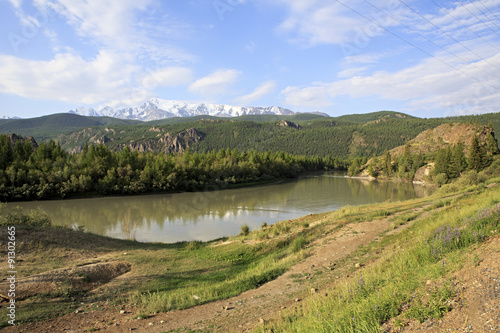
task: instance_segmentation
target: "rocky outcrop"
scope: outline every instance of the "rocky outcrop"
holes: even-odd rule
[[[421,153],[426,154],[436,151],[440,148],[445,148],[449,145],[453,146],[461,141],[464,145],[464,152],[468,157],[468,151],[475,134],[478,138],[481,145],[486,146],[486,139],[488,135],[492,130],[490,127],[473,124],[462,124],[456,123],[454,124],[447,124],[441,125],[433,129],[426,130],[413,139],[408,142],[412,153],[415,154]],[[401,146],[390,150],[391,156],[401,156],[404,152],[405,146]]]
[[[22,137],[18,135],[13,133],[6,136],[13,147],[18,141],[20,141],[24,144],[26,141],[30,142],[30,143],[33,148],[34,149],[38,147],[38,145],[34,138],[31,136]]]
[[[299,125],[293,122],[286,120],[282,120],[276,125],[283,127],[289,127],[297,129],[301,129],[302,127]]]
[[[203,134],[194,128],[192,128],[173,135],[169,133],[162,134],[158,139],[152,139],[142,142],[132,142],[128,144],[124,144],[118,147],[118,151],[128,146],[132,151],[145,152],[161,152],[165,153],[182,152],[192,146],[203,138]]]

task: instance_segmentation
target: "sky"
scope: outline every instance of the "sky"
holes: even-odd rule
[[[500,0],[420,0],[162,0],[0,0],[0,116],[28,118],[68,111],[77,107],[135,107],[153,97],[166,99],[246,106],[281,106],[296,112],[320,111],[332,116],[390,110],[427,118],[500,112]]]

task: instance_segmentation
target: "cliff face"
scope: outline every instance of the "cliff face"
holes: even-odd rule
[[[129,147],[132,151],[145,152],[161,152],[165,153],[182,152],[187,148],[192,147],[192,145],[200,141],[203,137],[202,133],[193,128],[192,128],[173,135],[169,133],[162,134],[158,139],[152,139],[142,142],[132,142],[128,144],[122,144],[117,147],[117,150],[121,150],[126,147]]]
[[[30,143],[33,148],[34,149],[38,147],[38,145],[34,138],[32,136],[28,136],[24,137],[24,138],[13,133],[14,134],[11,134],[7,135],[9,141],[12,146],[13,146],[19,141],[20,141],[24,144],[26,141],[30,142]]]
[[[119,151],[127,147],[133,151],[144,152],[153,152],[172,153],[181,152],[191,147],[198,142],[203,139],[203,134],[194,128],[188,129],[175,134],[169,132],[165,133],[161,128],[153,127],[141,135],[140,134],[133,139],[126,139],[127,133],[108,128],[98,130],[90,128],[74,133],[66,140],[66,143],[84,142],[95,145],[104,144],[109,148]],[[75,153],[81,152],[83,145],[80,143],[77,147],[69,150],[70,152]],[[155,137],[151,138],[151,133],[155,133]]]

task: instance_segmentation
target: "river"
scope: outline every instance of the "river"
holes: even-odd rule
[[[245,223],[253,230],[261,227],[262,223],[272,224],[279,221],[297,218],[309,214],[335,210],[347,205],[357,205],[390,201],[404,200],[428,195],[430,190],[424,187],[406,183],[382,181],[372,181],[346,178],[340,173],[322,173],[266,185],[206,192],[95,198],[16,203],[8,204],[33,209],[40,208],[49,214],[54,225],[76,227],[83,227],[86,231],[115,238],[132,239],[143,242],[161,242],[170,243],[195,240],[205,241],[238,234]]]

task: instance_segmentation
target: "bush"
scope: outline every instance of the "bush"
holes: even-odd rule
[[[448,183],[449,178],[448,178],[447,174],[443,173],[440,173],[434,177],[434,182],[440,187]]]
[[[18,206],[11,210],[13,211],[4,214],[4,208],[0,206],[0,226],[23,225],[35,227],[51,227],[51,221],[48,215],[43,211],[39,209],[33,210],[28,213],[23,209]]]
[[[248,225],[246,224],[244,224],[241,228],[241,230],[240,235],[241,235],[245,236],[249,234],[250,229]]]
[[[470,170],[463,174],[461,178],[458,180],[457,184],[464,186],[470,186],[477,185],[481,183],[484,183],[487,179],[487,175],[483,172],[479,173],[473,170]]]
[[[199,241],[191,241],[187,243],[186,242],[185,249],[188,251],[194,251],[202,247],[203,246],[203,242]]]

